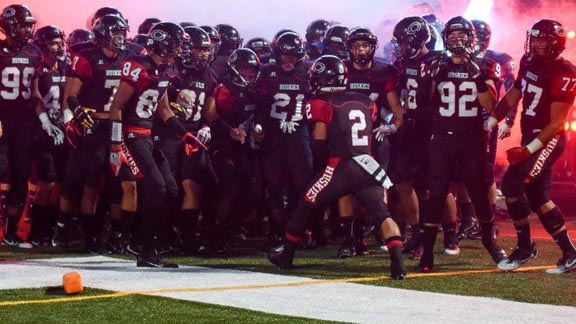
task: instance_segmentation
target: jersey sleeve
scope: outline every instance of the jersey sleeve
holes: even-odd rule
[[[88,60],[84,56],[76,54],[72,56],[70,70],[70,76],[77,78],[83,81],[90,79],[92,76],[92,68]]]
[[[559,102],[573,104],[576,94],[576,75],[575,71],[571,69],[567,69],[567,71],[558,71],[552,82],[550,86],[550,103]]]
[[[323,122],[327,124],[331,122],[333,111],[331,105],[326,101],[317,99],[313,99],[309,101],[310,117],[310,122]]]
[[[525,66],[527,58],[526,56],[523,56],[520,62],[518,76],[515,81],[514,83],[514,87],[519,90],[522,90],[522,77],[524,74]]]
[[[386,70],[388,76],[384,85],[384,93],[387,94],[391,92],[396,91],[398,88],[398,81],[399,71],[395,66],[391,65],[390,64]]]
[[[139,63],[135,61],[131,60],[127,60],[122,63],[122,67],[120,79],[121,82],[125,82],[131,85],[135,88],[137,92],[143,92],[149,87],[150,81],[149,75],[147,70]]]

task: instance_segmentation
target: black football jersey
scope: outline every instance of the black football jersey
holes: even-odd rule
[[[373,101],[367,96],[359,93],[351,92],[342,92],[316,96],[309,101],[310,106],[311,122],[315,122],[319,121],[327,124],[328,132],[328,141],[329,157],[347,158],[364,154],[370,154],[372,141],[372,127],[376,112],[376,107]]]
[[[272,137],[277,138],[289,135],[281,130],[280,125],[282,121],[295,122],[299,124],[296,128],[296,134],[303,128],[306,121],[306,104],[310,96],[307,72],[312,62],[304,61],[296,65],[294,70],[286,72],[279,64],[269,64],[265,65],[261,73],[261,92],[258,96],[258,110],[257,114],[261,116],[261,121],[268,138]]]
[[[221,80],[226,77],[229,73],[228,68],[228,56],[224,55],[217,55],[214,60],[211,64],[211,67],[216,75],[217,79]]]
[[[521,91],[523,96],[522,103],[523,108],[521,118],[522,145],[525,145],[537,136],[540,131],[550,123],[551,107],[551,103],[558,102],[573,104],[576,93],[576,67],[570,62],[562,58],[545,63],[533,62],[526,56],[521,59],[518,76],[514,86]]]
[[[477,134],[483,132],[483,119],[482,117],[483,109],[478,100],[478,88],[479,82],[485,82],[483,78],[475,79],[474,76],[478,73],[484,73],[486,78],[496,79],[497,78],[494,74],[497,69],[494,61],[490,66],[486,60],[483,64],[479,59],[474,58],[477,67],[481,67],[480,71],[469,64],[454,64],[451,59],[444,57],[432,63],[431,74],[436,86],[434,90],[434,116],[433,125],[434,133],[452,133],[469,134],[473,133]]]
[[[398,69],[392,65],[380,61],[374,60],[372,65],[369,70],[358,70],[354,68],[351,61],[347,61],[345,62],[348,68],[348,79],[347,90],[361,93],[367,96],[376,103],[379,110],[378,115],[379,120],[383,120],[385,118],[383,108],[390,109],[387,100],[387,95],[389,92],[396,91],[396,87],[398,74]]]
[[[516,65],[512,57],[506,53],[491,50],[487,50],[484,56],[484,58],[494,61],[498,63],[500,69],[498,74],[499,78],[495,85],[496,85],[496,89],[499,96],[503,92],[509,90],[512,86],[514,82],[515,78],[515,73]]]
[[[134,87],[135,91],[125,106],[122,112],[122,116],[123,124],[129,127],[134,127],[148,129],[152,129],[154,117],[159,101],[166,92],[171,82],[175,79],[177,71],[171,67],[165,67],[161,68],[155,64],[153,60],[147,55],[134,57],[122,63],[122,67],[120,81],[129,83]]]
[[[62,95],[64,91],[65,80],[66,62],[64,61],[58,61],[56,68],[45,66],[43,66],[38,76],[38,86],[40,94],[41,94],[44,107],[48,115],[52,122],[57,122],[61,121],[62,114],[61,113]]]
[[[43,53],[38,47],[32,44],[26,45],[14,52],[6,46],[5,41],[0,40],[0,71],[1,75],[0,90],[0,110],[3,112],[9,109],[20,109],[31,108],[31,101],[32,93],[31,86],[33,78],[39,73],[43,63]]]
[[[228,78],[223,80],[221,84],[215,90],[214,95],[219,116],[234,128],[239,127],[247,130],[255,112],[256,106],[256,90],[252,88],[240,87],[236,85]]]
[[[213,71],[210,67],[209,67],[202,71],[198,71],[184,68],[179,69],[178,78],[173,82],[173,87],[177,89],[176,91],[180,92],[180,91],[187,95],[193,103],[192,107],[187,109],[186,116],[186,120],[181,120],[186,128],[190,131],[197,131],[201,125],[201,120],[202,112],[205,106],[206,101],[213,93],[218,84]]]
[[[435,52],[429,52],[420,59],[416,60],[397,61],[396,63],[400,71],[398,79],[398,90],[404,103],[408,115],[418,121],[422,121],[431,124],[430,119],[432,115],[432,104],[430,97],[432,82],[430,74],[430,67],[433,61],[439,54]]]
[[[78,97],[79,103],[83,106],[94,109],[98,112],[108,112],[113,98],[120,81],[122,62],[136,56],[134,52],[127,50],[122,51],[115,58],[110,58],[105,55],[100,48],[93,48],[87,49],[73,55],[71,59],[71,65],[68,76],[78,78],[84,83]]]

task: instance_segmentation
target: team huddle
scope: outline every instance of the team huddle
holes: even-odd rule
[[[5,228],[2,244],[22,248],[46,246],[65,250],[73,237],[81,235],[90,254],[128,253],[136,257],[138,267],[179,267],[162,259],[162,254],[195,255],[225,253],[233,240],[267,221],[268,260],[282,270],[291,268],[297,248],[327,244],[325,226],[331,224],[332,239],[342,240],[337,257],[344,258],[369,254],[364,236],[372,233],[379,244],[389,253],[391,278],[405,279],[404,255],[419,261],[418,271],[431,272],[434,268],[434,249],[438,231],[443,230],[445,254],[458,255],[460,240],[477,237],[500,270],[513,271],[538,254],[531,237],[528,217],[533,211],[560,248],[563,256],[549,273],[559,274],[576,270],[576,249],[567,232],[562,213],[550,199],[552,167],[565,147],[564,122],[576,94],[576,67],[560,56],[567,42],[562,24],[544,18],[530,27],[516,77],[513,57],[488,49],[492,30],[486,22],[455,16],[442,25],[434,15],[404,17],[395,25],[391,42],[394,62],[376,56],[379,38],[365,26],[349,27],[321,19],[311,22],[303,39],[295,30],[282,29],[270,40],[256,37],[244,43],[237,28],[229,25],[205,26],[146,18],[133,39],[127,39],[128,23],[120,11],[110,7],[99,8],[92,17],[89,30],[76,29],[67,36],[56,26],[35,27],[36,19],[25,5],[10,5],[0,15],[0,68],[2,75],[0,87],[0,171]],[[509,136],[521,98],[521,143],[506,152],[509,164],[500,186],[519,239],[515,250],[508,256],[498,243],[494,217],[495,192],[494,165],[498,140]],[[30,210],[31,230],[26,241],[16,235],[31,178],[39,184]],[[443,51],[434,50],[437,41],[444,45]]]

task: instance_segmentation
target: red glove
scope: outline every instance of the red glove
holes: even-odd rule
[[[83,137],[84,136],[82,131],[78,125],[74,122],[70,122],[66,124],[65,129],[65,137],[70,146],[71,146],[76,149],[80,149],[82,145]]]
[[[185,147],[185,153],[188,157],[189,156],[193,154],[199,150],[199,148],[206,150],[208,149],[206,145],[205,145],[196,137],[191,133],[187,131],[182,138],[183,143],[184,141]]]
[[[520,163],[528,159],[531,155],[531,154],[526,147],[515,147],[506,151],[507,155],[507,159],[510,165],[512,165]]]

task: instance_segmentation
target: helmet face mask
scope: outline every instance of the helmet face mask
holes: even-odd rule
[[[278,37],[272,46],[275,57],[277,63],[280,64],[285,71],[292,71],[296,66],[300,62],[304,59],[305,55],[305,51],[303,43],[299,35],[293,32],[285,32]]]
[[[346,44],[350,57],[354,63],[362,65],[372,62],[375,52],[378,47],[378,39],[376,35],[371,32],[368,28],[364,27],[356,27],[350,31]]]
[[[475,49],[476,35],[474,26],[471,22],[460,16],[451,18],[446,24],[442,32],[442,36],[445,49],[454,55],[474,55]]]
[[[107,15],[102,17],[96,22],[93,30],[95,37],[96,43],[99,47],[106,48],[112,51],[120,51],[125,49],[126,45],[128,26],[122,18],[114,15]]]
[[[393,33],[392,44],[394,47],[394,53],[397,58],[401,60],[407,60],[416,58],[420,54],[423,47],[430,41],[431,35],[429,27],[425,20],[420,17],[414,16],[412,17],[407,17],[401,20],[395,27]]]
[[[484,52],[489,48],[491,37],[492,31],[491,33],[491,28],[486,22],[479,20],[471,20],[475,28],[476,35],[475,54],[478,55]]]
[[[533,59],[552,60],[559,56],[565,48],[566,40],[566,36],[564,28],[559,22],[545,19],[537,22],[527,31],[525,46],[525,53]]]
[[[322,53],[324,55],[333,55],[337,56],[342,59],[348,59],[349,55],[346,44],[350,33],[349,29],[345,26],[341,25],[334,25],[329,28],[324,36],[322,40],[322,44],[323,48]]]

